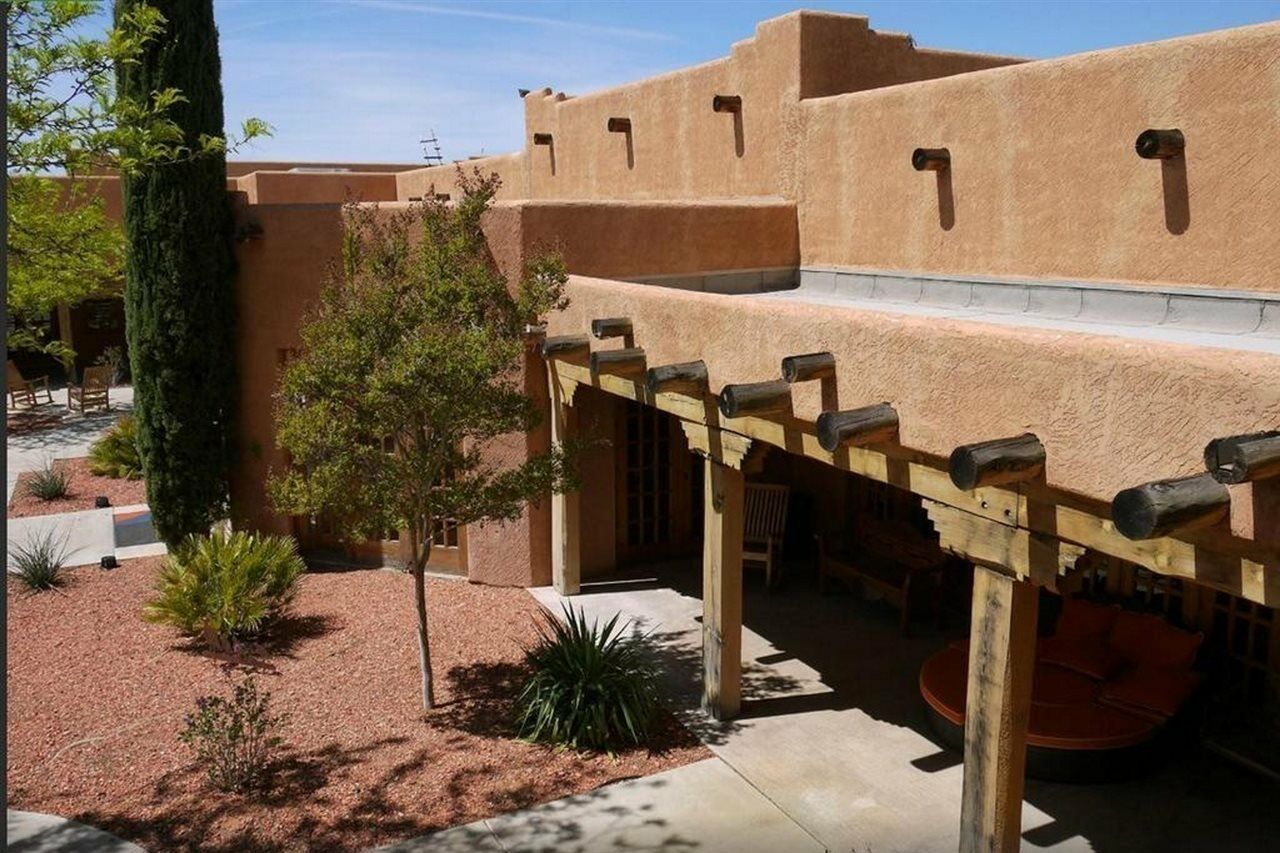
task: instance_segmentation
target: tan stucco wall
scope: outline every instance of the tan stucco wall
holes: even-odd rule
[[[799,202],[802,262],[925,271],[1214,285],[1257,290],[1280,290],[1280,182],[1270,150],[1280,135],[1280,23],[1216,33],[803,102],[803,173]],[[1180,127],[1186,137],[1186,207],[1175,189],[1169,192],[1172,223],[1190,212],[1183,234],[1166,226],[1166,198],[1161,162],[1139,159],[1132,146],[1143,129]],[[954,226],[947,230],[939,222],[940,189],[933,173],[915,173],[908,159],[915,146],[950,148]]]
[[[235,178],[259,171],[285,171],[295,168],[322,169],[344,169],[356,172],[401,172],[419,168],[421,164],[405,163],[342,163],[307,161],[262,161],[235,160],[227,162],[227,176]]]
[[[422,197],[432,188],[439,193],[458,194],[458,174],[460,169],[468,175],[478,169],[483,174],[497,173],[502,181],[495,198],[500,200],[528,198],[524,153],[518,152],[510,154],[490,156],[438,166],[420,168],[397,174],[397,198],[402,201],[407,201],[414,197]]]
[[[349,199],[355,201],[395,201],[397,197],[397,175],[390,172],[327,172],[319,173],[276,171],[257,171],[235,179],[237,189],[246,193],[250,204],[304,204],[344,202]]]
[[[593,317],[629,316],[651,366],[701,358],[707,363],[713,392],[727,383],[777,379],[784,355],[829,350],[837,357],[839,405],[848,408],[889,400],[899,411],[903,446],[944,457],[961,444],[1033,431],[1049,451],[1046,474],[1050,485],[1108,502],[1121,489],[1150,480],[1203,472],[1203,447],[1211,438],[1272,428],[1280,421],[1280,358],[1265,354],[1151,343],[1105,337],[717,295],[576,277],[571,279],[569,309],[550,318],[549,334],[585,334]],[[818,383],[801,383],[794,391],[796,415],[813,420],[820,411]]]

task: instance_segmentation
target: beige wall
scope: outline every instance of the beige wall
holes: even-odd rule
[[[337,163],[306,161],[251,161],[240,160],[227,162],[227,176],[235,178],[259,171],[285,171],[295,168],[326,169],[345,169],[357,172],[388,172],[395,173],[419,168],[419,164],[369,163]]]
[[[397,197],[397,176],[390,172],[328,172],[318,173],[275,171],[257,171],[235,179],[237,189],[246,193],[250,204],[294,204],[341,203],[349,199],[355,201],[395,201]]]
[[[457,177],[460,169],[469,175],[476,169],[483,174],[497,173],[503,181],[495,197],[500,200],[528,198],[523,152],[472,159],[439,166],[420,168],[396,174],[398,199],[405,202],[414,197],[422,197],[430,190],[440,193],[459,194]]]
[[[800,218],[802,262],[920,271],[1199,284],[1257,290],[1280,291],[1280,181],[1269,149],[1280,136],[1280,24],[1270,24],[804,102]],[[1186,134],[1185,195],[1178,171],[1137,157],[1132,146],[1142,129],[1175,127]],[[916,146],[950,148],[952,165],[949,188],[910,167],[909,156]],[[939,209],[949,195],[954,206],[954,227],[943,228]]]

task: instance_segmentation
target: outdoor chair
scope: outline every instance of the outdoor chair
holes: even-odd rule
[[[12,360],[7,360],[6,382],[11,406],[16,408],[21,400],[32,407],[38,404],[37,395],[43,393],[47,398],[47,402],[52,403],[53,399],[48,376],[41,376],[31,380],[26,379]]]
[[[109,410],[109,390],[114,369],[108,365],[85,368],[79,385],[69,384],[67,389],[68,397],[67,407],[73,412],[77,406],[82,413],[87,413],[90,408],[101,407],[104,411]]]
[[[788,486],[747,483],[745,488],[743,562],[762,562],[765,568],[766,588],[774,589],[781,574],[779,559],[786,521],[790,490]]]

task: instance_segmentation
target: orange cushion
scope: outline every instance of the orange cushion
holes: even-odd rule
[[[1082,599],[1066,598],[1063,602],[1063,608],[1056,627],[1055,636],[1074,639],[1089,638],[1103,638],[1109,635],[1120,612],[1120,608],[1116,605],[1099,604]]]
[[[1163,718],[1172,717],[1193,693],[1200,681],[1200,674],[1187,670],[1161,669],[1142,667],[1130,671],[1103,686],[1099,699],[1106,703],[1121,708],[1143,712],[1152,712]]]
[[[1038,656],[1041,661],[1054,664],[1100,681],[1105,681],[1117,675],[1126,665],[1125,657],[1110,647],[1102,638],[1085,638],[1075,639],[1068,637],[1054,636],[1041,639],[1038,643]]]
[[[1203,634],[1184,631],[1171,625],[1158,616],[1122,610],[1117,617],[1108,639],[1109,645],[1129,662],[1139,667],[1150,667],[1158,669],[1190,669],[1203,639]]]

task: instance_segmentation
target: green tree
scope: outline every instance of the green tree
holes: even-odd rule
[[[135,414],[149,502],[158,534],[172,546],[191,534],[204,533],[227,512],[227,477],[234,441],[235,388],[233,215],[225,184],[225,153],[206,142],[223,138],[223,111],[218,42],[211,0],[149,0],[165,17],[163,36],[146,41],[131,62],[117,64],[117,86],[122,97],[140,100],[154,92],[181,91],[182,98],[170,104],[166,113],[182,134],[177,144],[202,156],[155,160],[127,169],[122,178],[126,240],[126,323],[135,396]],[[116,0],[117,27],[147,5],[143,0]]]
[[[35,178],[55,174],[76,178],[114,171],[127,173],[149,163],[180,160],[223,151],[227,144],[219,135],[189,141],[169,113],[184,97],[173,85],[129,96],[117,91],[112,70],[136,63],[144,50],[164,33],[164,17],[156,7],[139,4],[131,7],[102,38],[84,34],[94,28],[100,4],[78,0],[14,0],[5,4],[7,59],[7,176],[6,243],[9,259],[7,309],[16,322],[8,342],[11,348],[42,349],[65,359],[72,354],[58,342],[44,340],[43,322],[57,304],[75,304],[92,295],[120,291],[125,242],[120,227],[106,217],[98,185],[89,179],[58,183]],[[265,124],[253,118],[244,124],[242,141],[269,132]]]
[[[559,255],[546,253],[530,261],[513,289],[494,265],[481,230],[481,219],[500,182],[478,173],[460,176],[461,194],[454,206],[434,200],[386,215],[367,206],[347,206],[343,264],[330,275],[315,310],[303,325],[301,353],[285,370],[277,406],[278,444],[291,455],[291,468],[272,477],[271,493],[278,510],[295,515],[327,514],[351,542],[379,539],[389,530],[407,531],[414,586],[424,709],[434,705],[427,623],[425,569],[432,550],[432,520],[446,518],[465,524],[516,519],[530,500],[574,486],[573,449],[559,445],[512,468],[495,465],[487,451],[496,437],[533,428],[541,416],[535,403],[521,391],[520,370],[526,327],[563,303],[564,265]]]

